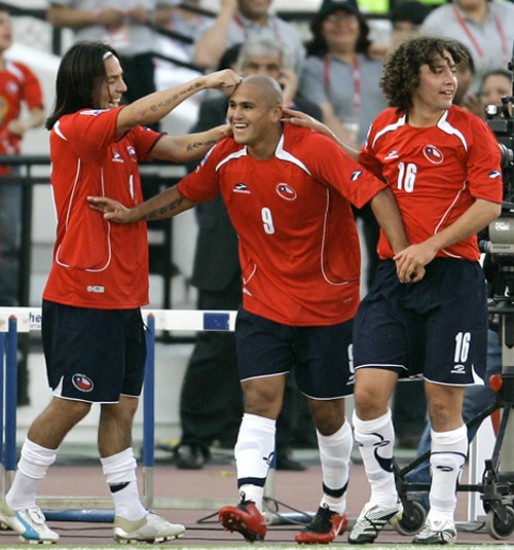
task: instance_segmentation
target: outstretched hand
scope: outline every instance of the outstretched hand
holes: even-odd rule
[[[87,198],[90,208],[103,214],[105,220],[117,223],[131,223],[129,218],[131,210],[122,205],[121,203],[111,198],[98,196],[88,196]]]

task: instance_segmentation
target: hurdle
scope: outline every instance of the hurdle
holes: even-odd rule
[[[156,331],[234,331],[237,311],[175,310],[143,309],[142,314],[146,329],[145,333],[147,349],[143,397],[143,426],[142,461],[143,483],[142,500],[146,508],[175,509],[198,509],[223,506],[225,502],[212,499],[194,499],[154,498],[155,440],[155,343]],[[14,477],[16,465],[17,347],[18,333],[41,331],[41,307],[0,307],[0,352],[2,360],[0,378],[0,425],[1,487],[4,494],[9,488]],[[56,521],[113,522],[112,499],[103,497],[49,496],[40,496],[37,503],[45,512],[46,519]]]

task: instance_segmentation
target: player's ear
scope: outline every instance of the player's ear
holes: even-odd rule
[[[271,115],[273,122],[277,122],[281,120],[283,115],[282,114],[282,109],[283,109],[282,105],[277,105],[272,108]]]

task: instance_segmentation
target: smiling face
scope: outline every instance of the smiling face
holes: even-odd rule
[[[236,89],[228,102],[227,118],[232,128],[234,140],[239,144],[246,145],[249,149],[252,155],[258,158],[267,158],[272,155],[281,132],[280,120],[282,113],[282,95],[277,83],[270,78],[264,77],[255,77],[243,81]]]
[[[448,51],[444,51],[444,55],[436,54],[434,58],[433,69],[427,64],[421,65],[419,72],[419,84],[412,94],[413,112],[421,113],[425,116],[432,114],[437,115],[450,108],[458,85],[455,64],[451,55]]]
[[[123,94],[127,91],[127,87],[123,79],[123,72],[119,60],[113,55],[109,55],[104,62],[105,63],[106,77],[102,82],[99,89],[95,95],[95,99],[98,98],[97,102],[97,106],[102,109],[111,109],[119,106]]]
[[[359,21],[356,15],[350,13],[345,10],[337,10],[323,20],[321,28],[321,32],[329,51],[334,52],[341,52],[354,51],[359,37],[360,30]]]

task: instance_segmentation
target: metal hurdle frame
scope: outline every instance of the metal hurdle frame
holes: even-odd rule
[[[170,331],[234,331],[237,311],[174,310],[152,309],[143,309],[142,313],[146,328],[147,353],[143,397],[143,502],[147,508],[165,508],[200,509],[220,506],[226,503],[208,499],[154,498],[155,436],[154,424],[155,418],[155,334],[157,330]],[[2,359],[0,367],[0,425],[1,489],[4,494],[11,485],[16,468],[17,351],[17,336],[19,332],[37,331],[41,329],[41,308],[37,307],[16,308],[0,307],[0,355]],[[113,522],[112,499],[100,497],[51,496],[38,497],[38,503],[45,511],[46,519],[56,521]]]

